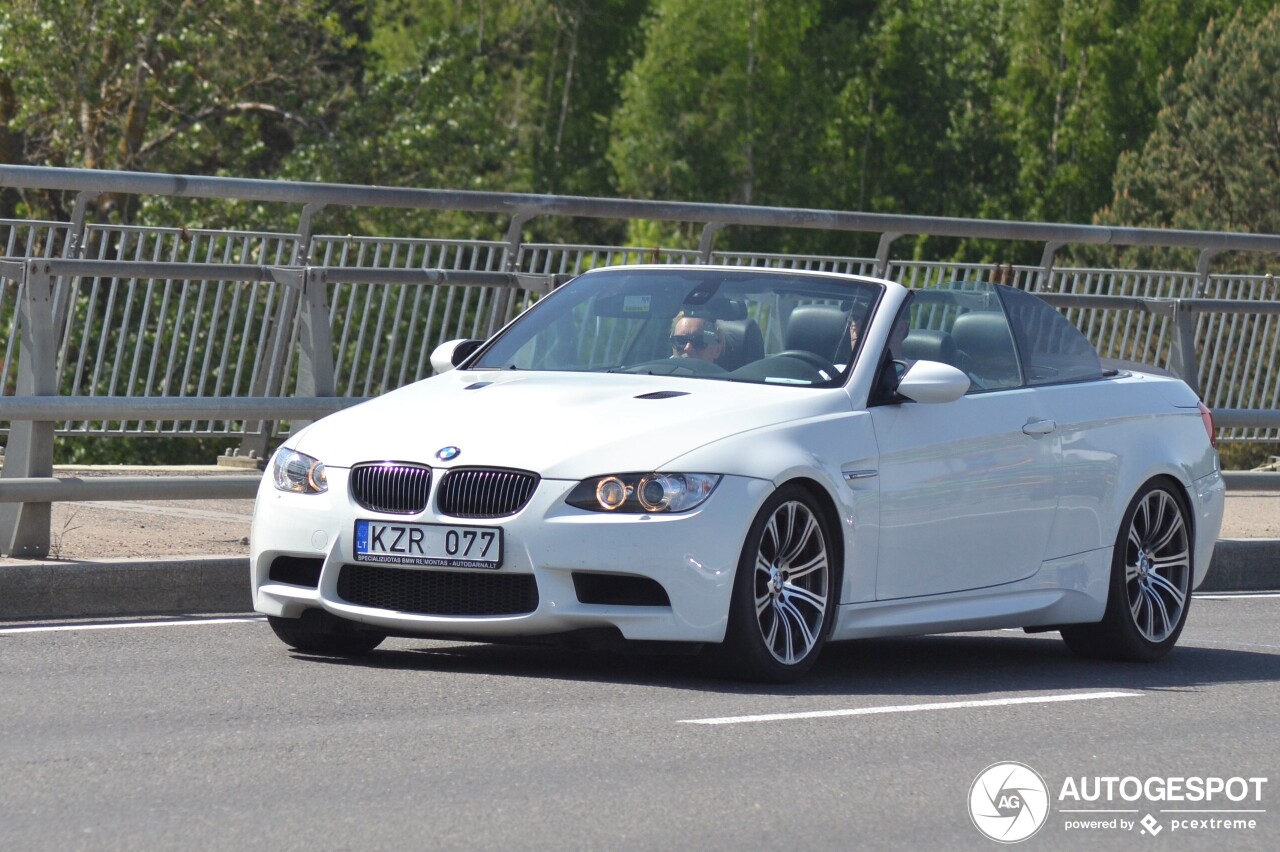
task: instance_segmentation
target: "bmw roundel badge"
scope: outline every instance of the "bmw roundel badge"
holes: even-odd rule
[[[442,461],[449,461],[454,459],[460,455],[461,449],[455,446],[448,446],[441,449],[436,453],[436,457]]]

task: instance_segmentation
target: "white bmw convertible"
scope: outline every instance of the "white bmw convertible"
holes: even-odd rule
[[[1193,590],[1206,575],[1225,503],[1211,416],[1185,383],[1163,375],[1108,368],[1075,326],[1033,294],[977,281],[915,291],[886,280],[838,274],[703,266],[647,266],[591,270],[557,289],[487,341],[453,341],[432,355],[439,374],[319,421],[295,434],[275,453],[257,497],[252,536],[251,595],[281,640],[301,651],[332,654],[368,653],[388,635],[494,641],[651,642],[698,650],[721,672],[752,679],[786,682],[809,671],[827,642],[858,638],[1008,628],[1060,631],[1071,650],[1092,657],[1152,661],[1170,650],[1184,626]]]

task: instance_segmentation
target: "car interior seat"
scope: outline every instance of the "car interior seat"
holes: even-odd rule
[[[789,317],[784,338],[784,348],[806,350],[838,364],[847,362],[851,355],[851,346],[848,333],[848,316],[846,311],[835,305],[814,304],[797,306]]]
[[[764,345],[762,332],[756,320],[749,318],[736,320],[720,320],[719,325],[724,337],[724,348],[716,363],[727,370],[734,370],[764,357]]]
[[[967,360],[967,371],[974,382],[981,388],[1015,387],[1021,384],[1020,368],[1008,322],[1001,312],[970,312],[957,317],[951,331],[951,335],[957,348]]]

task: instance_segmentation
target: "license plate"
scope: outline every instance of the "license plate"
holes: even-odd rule
[[[502,562],[502,529],[497,527],[482,527],[408,523],[392,523],[368,520],[357,520],[355,526],[355,557],[362,562],[460,568],[499,568]]]

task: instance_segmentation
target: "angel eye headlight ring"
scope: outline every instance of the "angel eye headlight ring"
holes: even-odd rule
[[[566,502],[580,509],[597,512],[616,512],[624,514],[643,514],[676,513],[692,510],[708,498],[722,477],[718,474],[649,472],[608,474],[583,480],[567,495]]]
[[[596,486],[595,495],[601,509],[612,511],[622,507],[631,493],[631,489],[619,478],[614,475],[600,479]]]

